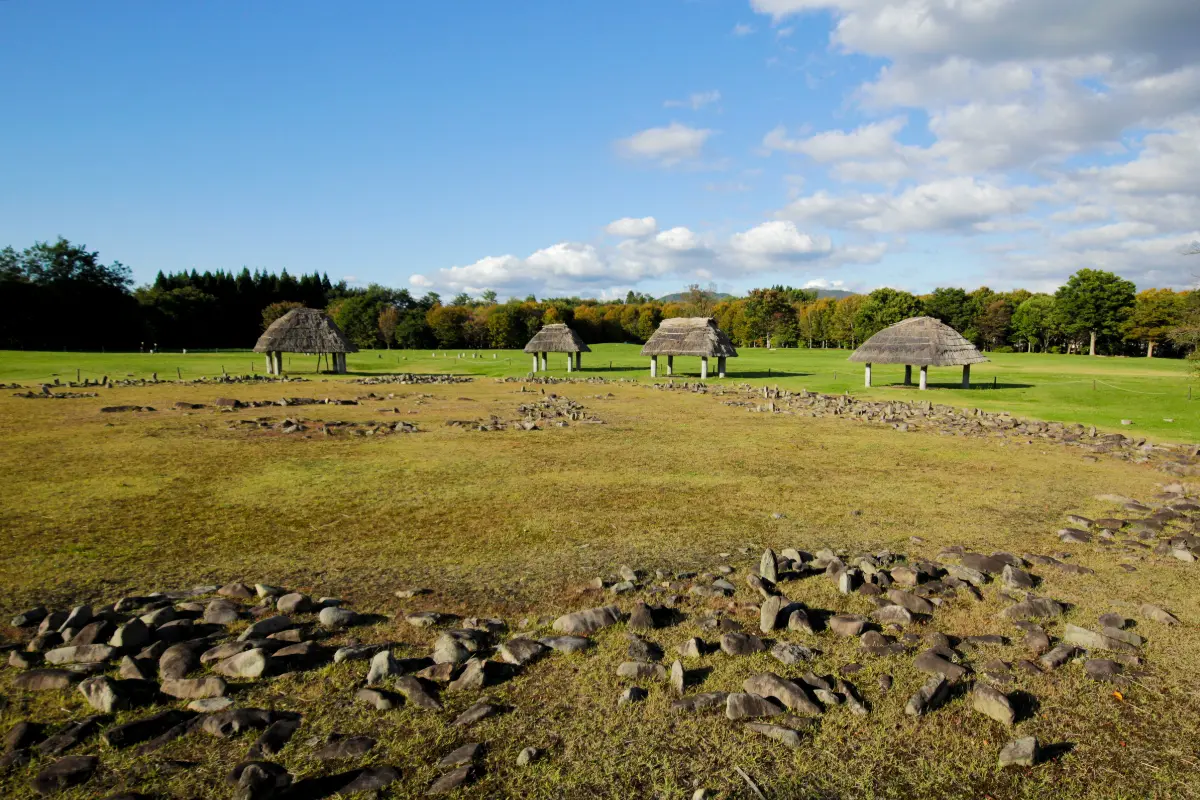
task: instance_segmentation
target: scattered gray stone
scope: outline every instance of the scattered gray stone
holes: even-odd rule
[[[225,697],[228,692],[227,682],[221,677],[206,677],[191,679],[174,679],[164,680],[159,688],[162,693],[178,699],[194,700]]]
[[[228,677],[256,679],[262,676],[268,668],[270,657],[264,649],[255,648],[233,656],[212,666],[212,670]]]
[[[852,637],[857,637],[862,633],[866,623],[866,619],[859,615],[847,614],[841,614],[833,616],[829,620],[829,627],[831,631],[841,636]]]
[[[485,746],[481,743],[470,743],[457,748],[439,760],[438,767],[443,769],[472,763],[482,758],[485,752]]]
[[[404,696],[407,701],[415,706],[429,710],[442,710],[442,705],[426,688],[424,684],[418,678],[411,676],[402,676],[395,681],[394,686],[397,691]]]
[[[401,674],[400,666],[389,649],[384,649],[373,656],[366,680],[368,686],[377,685],[387,678]]]
[[[426,794],[432,796],[449,793],[469,783],[474,778],[474,765],[468,764],[456,768],[440,777],[431,785]]]
[[[912,612],[903,606],[890,604],[881,606],[873,611],[871,615],[876,621],[884,624],[907,625],[913,622]]]
[[[778,625],[778,618],[784,606],[784,598],[777,595],[773,595],[765,599],[760,609],[760,630],[764,633],[769,633],[777,629]]]
[[[277,602],[276,607],[280,613],[285,615],[307,613],[312,612],[316,607],[310,597],[301,593],[291,593],[280,596]]]
[[[1065,611],[1062,605],[1048,598],[1036,598],[1030,597],[1017,603],[1001,612],[1002,616],[1008,619],[1017,621],[1041,618],[1052,618],[1061,617]]]
[[[569,636],[562,636],[543,638],[538,641],[553,650],[564,653],[574,653],[586,649],[592,645],[591,640],[585,637],[567,635]]]
[[[679,660],[675,660],[672,665],[669,675],[669,682],[672,689],[678,696],[683,696],[685,687],[685,673],[682,664]]]
[[[540,757],[541,752],[538,748],[532,747],[524,747],[517,756],[516,762],[517,766],[522,767],[527,766],[532,763]]]
[[[921,652],[914,660],[913,665],[919,671],[944,677],[951,681],[956,681],[966,674],[965,668],[948,660],[933,649]]]
[[[671,710],[675,712],[692,712],[718,709],[726,706],[728,694],[724,692],[711,692],[698,694],[674,701],[671,705]]]
[[[46,662],[57,665],[68,664],[85,664],[105,662],[116,655],[116,649],[106,644],[87,644],[85,645],[73,645],[49,650],[44,654]]]
[[[1061,642],[1039,659],[1039,663],[1045,670],[1052,670],[1061,666],[1073,657],[1078,652],[1078,648],[1071,644],[1066,642]]]
[[[1123,668],[1121,664],[1109,659],[1090,659],[1084,662],[1085,673],[1091,678],[1098,681],[1121,684],[1126,682],[1121,675]]]
[[[772,549],[767,548],[762,555],[760,562],[759,573],[761,577],[773,583],[778,583],[778,577],[777,560],[776,555]]]
[[[213,697],[194,700],[188,703],[187,708],[192,711],[205,714],[223,711],[231,707],[234,704],[232,698],[226,697]]]
[[[42,795],[51,794],[87,782],[100,764],[97,756],[69,756],[60,759],[40,770],[31,783],[33,790]]]
[[[34,669],[16,675],[13,679],[12,685],[16,688],[31,691],[49,691],[67,688],[76,681],[80,680],[83,676],[72,671],[61,669]]]
[[[360,615],[353,611],[339,607],[325,607],[319,612],[318,621],[322,626],[332,629],[343,629],[361,623]]]
[[[1134,652],[1135,648],[1131,645],[1100,633],[1076,626],[1068,623],[1064,628],[1063,641],[1067,643],[1077,645],[1089,650],[1108,650],[1118,652]]]
[[[138,651],[150,641],[151,635],[148,626],[141,619],[135,618],[116,629],[109,641],[109,646],[128,651]]]
[[[249,751],[249,758],[254,759],[260,759],[278,755],[293,737],[300,726],[300,719],[279,719],[269,724],[266,729],[255,741]]]
[[[545,645],[532,639],[520,637],[510,640],[499,647],[498,652],[500,659],[507,663],[522,666],[533,662],[544,656],[550,649]]]
[[[294,627],[294,623],[289,616],[282,615],[276,615],[259,620],[251,625],[238,637],[239,641],[265,638],[270,635]]]
[[[905,713],[910,716],[921,716],[934,710],[948,698],[950,685],[941,675],[934,675],[928,679],[916,693],[910,697],[905,707]]]
[[[687,640],[677,648],[678,653],[684,658],[698,658],[702,657],[704,648],[701,640],[694,637]]]
[[[997,721],[1006,726],[1012,726],[1015,720],[1015,713],[1007,696],[992,687],[982,683],[976,683],[972,692],[972,706],[974,710]]]
[[[1024,590],[1033,588],[1034,584],[1033,578],[1030,574],[1019,568],[1009,565],[1005,565],[1002,574],[1002,580],[1005,586],[1010,589],[1019,589]]]
[[[627,661],[619,665],[617,669],[618,677],[634,680],[647,680],[666,681],[668,677],[666,669],[660,664],[636,661]]]
[[[794,729],[767,723],[751,722],[746,724],[746,728],[778,742],[792,749],[800,749],[802,742],[800,734]]]
[[[764,642],[756,636],[742,633],[733,632],[722,635],[720,642],[720,648],[725,654],[733,656],[746,655],[764,651],[766,648]]]
[[[322,761],[337,760],[362,757],[376,745],[376,740],[366,736],[351,736],[338,739],[320,748],[313,753],[313,757]]]
[[[1179,620],[1173,615],[1159,607],[1151,604],[1146,603],[1139,606],[1139,614],[1147,620],[1167,625],[1175,625],[1179,624]]]
[[[806,611],[800,608],[793,608],[788,615],[787,628],[790,631],[805,633],[811,635],[815,635],[816,631],[814,629]]]
[[[743,683],[743,690],[753,696],[757,696],[776,699],[793,712],[815,715],[821,714],[822,710],[799,685],[771,673],[760,673],[746,679]]]
[[[638,602],[634,607],[628,620],[627,625],[630,629],[639,630],[653,630],[656,626],[653,611],[649,605],[643,602]]]
[[[556,632],[573,635],[588,634],[613,625],[620,621],[620,613],[616,606],[606,606],[576,612],[564,615],[555,620],[552,627]]]
[[[45,607],[38,606],[20,613],[13,617],[11,622],[12,626],[20,628],[31,627],[38,624],[47,617],[48,612]]]
[[[486,718],[501,712],[503,709],[499,706],[484,701],[480,701],[472,705],[456,718],[451,724],[455,727],[468,727]]]
[[[622,691],[618,698],[618,706],[622,706],[628,704],[641,702],[648,697],[647,691],[641,687],[631,686]]]
[[[750,693],[730,693],[726,699],[726,717],[734,721],[745,719],[760,718],[778,715],[783,713],[783,709],[772,700]]]
[[[806,647],[796,644],[781,642],[777,642],[771,649],[770,653],[777,660],[784,664],[789,665],[810,661],[815,655],[813,651]]]
[[[1011,741],[1003,747],[999,755],[999,766],[1002,768],[1010,766],[1017,766],[1032,767],[1036,762],[1038,755],[1038,742],[1036,737],[1025,737]]]
[[[922,614],[931,615],[934,611],[934,606],[926,599],[912,593],[897,589],[889,589],[886,594],[889,600],[915,614]]]
[[[237,604],[225,599],[214,599],[207,604],[203,612],[202,621],[208,624],[226,625],[238,620],[240,615],[240,608]]]

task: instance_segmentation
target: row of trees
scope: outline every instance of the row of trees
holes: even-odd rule
[[[1136,294],[1134,284],[1111,273],[1088,269],[1079,270],[1054,294],[946,287],[921,296],[889,288],[838,298],[784,286],[752,290],[744,298],[720,298],[696,285],[665,303],[631,291],[623,301],[605,303],[576,297],[539,300],[532,296],[500,303],[492,290],[475,298],[463,293],[446,302],[435,292],[417,298],[407,291],[378,285],[354,289],[316,273],[297,277],[260,271],[159,273],[152,284],[134,290],[129,269],[117,262],[104,266],[96,253],[61,239],[53,244],[39,243],[19,253],[10,247],[0,252],[0,346],[11,348],[247,348],[269,323],[296,305],[325,309],[358,347],[520,348],[544,323],[567,322],[588,342],[645,342],[665,317],[712,316],[738,346],[855,347],[884,327],[912,316],[929,315],[947,323],[984,350],[1186,355],[1200,345],[1200,293],[1151,288]]]

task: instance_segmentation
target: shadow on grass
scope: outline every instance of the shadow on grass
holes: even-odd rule
[[[1030,389],[1035,388],[1035,384],[1019,383],[995,383],[980,381],[971,384],[970,390]],[[885,384],[875,383],[872,388],[909,390],[920,391],[917,383],[906,385],[902,383],[891,383]],[[962,390],[961,381],[951,382],[927,382],[927,389],[931,390],[938,389],[945,389]]]

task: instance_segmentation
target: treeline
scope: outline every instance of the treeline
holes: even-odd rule
[[[498,301],[494,290],[472,297],[463,293],[446,302],[433,291],[417,298],[406,290],[378,286],[351,288],[318,274],[297,277],[260,271],[159,273],[152,284],[134,290],[129,269],[118,262],[102,265],[97,254],[62,240],[52,244],[39,243],[19,253],[10,247],[0,252],[0,344],[11,349],[194,349],[250,347],[268,323],[296,305],[324,309],[360,348],[521,348],[544,323],[567,322],[588,342],[645,342],[665,317],[712,316],[738,346],[854,348],[882,328],[912,316],[928,315],[947,323],[982,349],[994,351],[1089,352],[1130,355],[1187,355],[1200,343],[1200,293],[1151,288],[1136,294],[1134,284],[1110,273],[1082,268],[1053,294],[941,288],[922,296],[888,288],[842,298],[819,297],[815,291],[781,286],[751,290],[745,298],[720,299],[694,285],[678,300],[664,303],[631,291],[623,301],[604,302],[576,297]]]

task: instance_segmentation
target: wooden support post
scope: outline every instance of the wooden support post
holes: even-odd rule
[[[920,378],[919,389],[923,391],[927,389],[927,365],[922,365],[920,368]]]
[[[726,367],[727,359],[723,356],[718,357],[717,368],[719,378],[726,378]]]
[[[963,365],[962,382],[962,389],[970,389],[970,364]]]
[[[866,362],[865,367],[865,387],[869,389],[872,385],[871,364]]]
[[[581,369],[581,351],[574,354],[575,362],[575,367],[577,371]]]
[[[701,371],[700,378],[702,381],[707,379],[708,367],[708,358],[705,356],[701,356]]]
[[[912,365],[905,365],[905,371],[904,386],[911,386],[912,382]]]
[[[658,357],[652,354],[650,362],[650,374],[652,378],[657,377]]]
[[[666,361],[666,376],[673,376],[673,355],[668,355]]]

